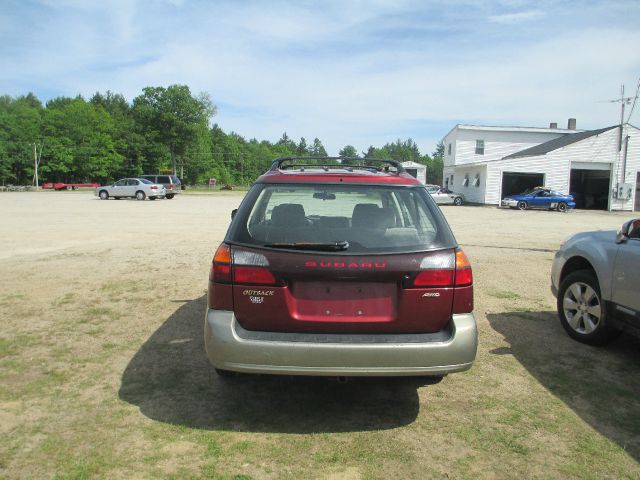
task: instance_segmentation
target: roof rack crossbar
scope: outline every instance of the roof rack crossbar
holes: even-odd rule
[[[374,172],[389,171],[389,166],[395,167],[398,174],[406,171],[399,161],[385,159],[371,158],[349,157],[339,156],[337,157],[281,157],[274,160],[271,166],[271,170],[282,170],[290,168],[304,168],[315,167],[328,169],[329,168],[360,169],[368,170]],[[322,163],[307,163],[315,161],[326,161],[329,160],[339,160],[342,162],[358,162],[357,164],[347,163],[334,164]],[[378,167],[371,165],[365,165],[360,162],[378,163],[387,165],[386,167],[382,166]],[[298,163],[284,164],[292,161]],[[306,163],[299,163],[299,161],[303,161]]]

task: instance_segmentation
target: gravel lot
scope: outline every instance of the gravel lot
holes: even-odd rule
[[[239,205],[243,192],[185,195],[166,201],[100,201],[88,192],[0,193],[0,435],[0,477],[119,478],[144,477],[285,478],[322,478],[449,477],[640,478],[640,341],[624,336],[603,350],[569,341],[557,321],[549,281],[552,258],[562,239],[575,232],[592,229],[618,229],[633,213],[517,211],[485,207],[442,207],[456,236],[473,264],[480,346],[476,365],[467,373],[451,375],[435,386],[414,380],[356,380],[344,385],[321,379],[248,378],[229,385],[219,380],[205,362],[201,334],[208,272],[212,255],[225,233],[232,209]]]

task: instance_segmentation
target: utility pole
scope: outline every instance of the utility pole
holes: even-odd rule
[[[619,153],[622,149],[622,147],[623,139],[622,141],[623,133],[624,117],[625,105],[631,104],[631,101],[635,99],[637,95],[636,96],[624,97],[625,88],[623,83],[621,86],[621,93],[619,99],[611,100],[607,101],[610,103],[621,103],[620,125],[620,129],[618,143],[618,149]]]
[[[33,144],[34,152],[34,182],[37,192],[39,189],[38,169],[41,158],[42,150],[42,143],[39,144],[39,152],[38,149],[38,145],[35,141]]]

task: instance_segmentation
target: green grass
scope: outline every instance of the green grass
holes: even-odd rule
[[[496,298],[503,299],[507,299],[511,300],[520,299],[521,297],[520,295],[514,292],[508,291],[495,291],[497,292],[492,292],[490,295]]]

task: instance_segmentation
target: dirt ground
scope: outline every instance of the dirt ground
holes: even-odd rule
[[[451,375],[435,385],[418,379],[357,379],[342,385],[327,379],[249,376],[225,383],[210,369],[203,351],[202,330],[208,270],[213,255],[243,194],[236,192],[180,196],[170,201],[99,201],[89,192],[0,193],[0,478],[390,478],[640,478],[640,341],[624,335],[604,349],[584,346],[570,340],[559,326],[549,285],[551,262],[560,242],[571,233],[592,229],[617,229],[632,213],[512,211],[486,207],[442,207],[454,233],[473,264],[480,343],[476,365],[468,372]]]

